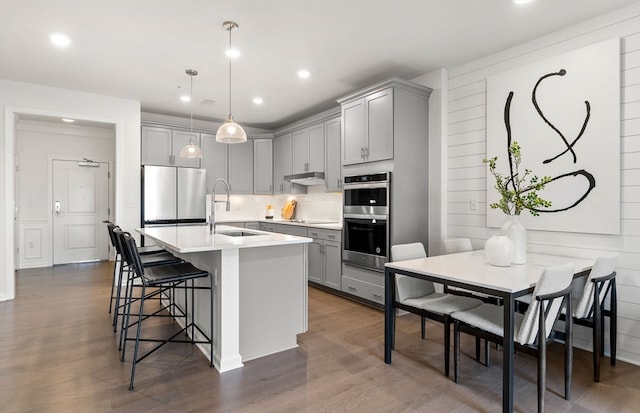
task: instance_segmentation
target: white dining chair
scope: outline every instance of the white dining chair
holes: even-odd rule
[[[449,376],[450,342],[450,314],[455,311],[460,311],[476,307],[482,304],[482,300],[449,294],[436,292],[434,283],[430,281],[397,274],[396,279],[396,301],[395,306],[404,310],[421,316],[421,338],[426,339],[426,318],[442,323],[444,327],[445,363],[445,375]],[[413,243],[393,245],[391,249],[391,255],[392,261],[401,261],[426,257],[426,253],[422,243]]]
[[[450,254],[473,251],[473,247],[469,238],[456,238],[452,239],[448,239],[443,241],[445,254]],[[468,296],[480,299],[488,303],[499,305],[503,304],[501,298],[477,292],[473,292],[462,288],[452,287],[447,287],[444,292],[460,295]]]
[[[579,278],[574,281],[572,296],[572,309],[573,323],[592,329],[593,357],[593,370],[595,383],[600,381],[600,358],[605,356],[604,352],[605,328],[604,323],[605,317],[609,317],[609,332],[610,362],[613,367],[616,363],[617,331],[617,303],[616,274],[615,269],[618,257],[615,252],[598,257],[587,278]],[[517,299],[519,307],[526,308],[530,303],[533,296],[527,295]],[[560,320],[565,320],[566,315],[564,310],[560,316]]]
[[[533,299],[531,304],[524,315],[518,313],[514,314],[514,343],[516,350],[537,355],[538,359],[538,412],[544,412],[544,400],[546,385],[546,343],[555,339],[555,333],[553,327],[560,314],[561,310],[565,305],[570,306],[574,266],[573,262],[545,269],[532,294]],[[460,346],[460,331],[503,345],[504,335],[504,306],[497,306],[489,304],[484,304],[471,310],[456,312],[451,315],[454,326],[454,379],[457,384],[459,380]],[[572,360],[572,344],[571,321],[566,329],[565,346],[565,399],[569,400],[570,395]]]

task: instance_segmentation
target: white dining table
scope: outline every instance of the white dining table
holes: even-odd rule
[[[385,263],[385,346],[384,355],[385,363],[390,364],[395,330],[395,275],[399,274],[432,281],[437,283],[501,297],[504,303],[503,381],[503,412],[513,412],[514,334],[514,310],[516,298],[531,293],[546,267],[572,262],[575,266],[574,279],[588,274],[595,260],[546,254],[528,253],[525,264],[513,265],[506,267],[498,267],[489,264],[482,250],[436,256],[418,259]]]

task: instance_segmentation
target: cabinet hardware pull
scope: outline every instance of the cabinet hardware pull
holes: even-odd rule
[[[377,294],[373,293],[372,294],[374,297],[382,299],[382,295],[381,294]]]
[[[361,158],[364,158],[364,147],[361,147]]]
[[[369,148],[367,147],[363,148],[365,149],[365,157],[368,158],[369,156]]]
[[[348,289],[353,291],[357,291],[357,288],[356,288],[352,286],[347,286]]]

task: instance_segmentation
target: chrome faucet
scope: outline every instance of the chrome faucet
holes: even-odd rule
[[[215,206],[216,202],[215,197],[215,189],[218,183],[222,182],[226,188],[226,211],[230,211],[230,188],[228,183],[224,178],[219,178],[213,185],[211,196],[211,212],[209,218],[209,225],[210,233],[213,234],[215,229]]]

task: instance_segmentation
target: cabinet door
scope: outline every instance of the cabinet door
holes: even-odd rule
[[[324,262],[323,255],[323,246],[324,242],[319,240],[315,240],[308,244],[308,279],[317,283],[323,284],[323,266]]]
[[[292,134],[288,134],[281,137],[282,141],[283,149],[283,174],[284,176],[293,174],[293,153]],[[287,194],[292,192],[292,186],[291,182],[287,182],[285,181],[283,185],[283,193]]]
[[[200,168],[200,159],[196,158],[180,158],[180,150],[192,140],[198,145],[200,145],[200,134],[195,132],[181,131],[174,130],[172,133],[172,143],[173,165],[180,167],[185,167]]]
[[[254,150],[253,165],[254,169],[253,178],[253,194],[273,194],[273,158],[272,149],[273,141],[270,139],[254,139]]]
[[[215,182],[220,178],[227,180],[228,157],[227,150],[228,144],[220,143],[215,140],[215,135],[202,133],[201,136],[201,143],[203,151],[202,167],[206,169],[207,183],[207,191],[210,192]]]
[[[302,173],[308,171],[308,154],[309,150],[308,143],[308,129],[306,128],[292,133],[293,151],[293,173],[295,174]]]
[[[325,143],[324,122],[320,123],[320,124],[309,127],[308,132],[308,162],[307,160],[308,171],[315,172],[325,172]]]
[[[171,166],[172,136],[172,131],[169,129],[156,127],[142,126],[141,131],[142,144],[141,153],[141,160],[143,165],[150,165]]]
[[[363,157],[365,130],[364,100],[360,99],[355,101],[347,103],[342,106],[342,164],[347,165],[360,163],[364,161]]]
[[[275,138],[273,142],[273,190],[274,194],[280,194],[284,193],[284,161],[283,157],[284,153],[283,148],[284,145],[283,138]]]
[[[373,94],[365,98],[365,116],[367,120],[365,130],[365,135],[368,139],[368,143],[365,147],[365,157],[368,162],[394,158],[393,157],[393,89],[389,88]]]
[[[340,290],[341,286],[342,273],[341,272],[341,243],[332,241],[324,241],[324,276],[324,284],[330,287]]]
[[[232,194],[252,194],[253,190],[253,144],[251,138],[245,142],[238,144],[229,144],[229,183]]]
[[[325,180],[328,192],[334,192],[342,190],[341,164],[341,144],[341,132],[341,125],[340,118],[325,121],[325,137],[326,157]]]

